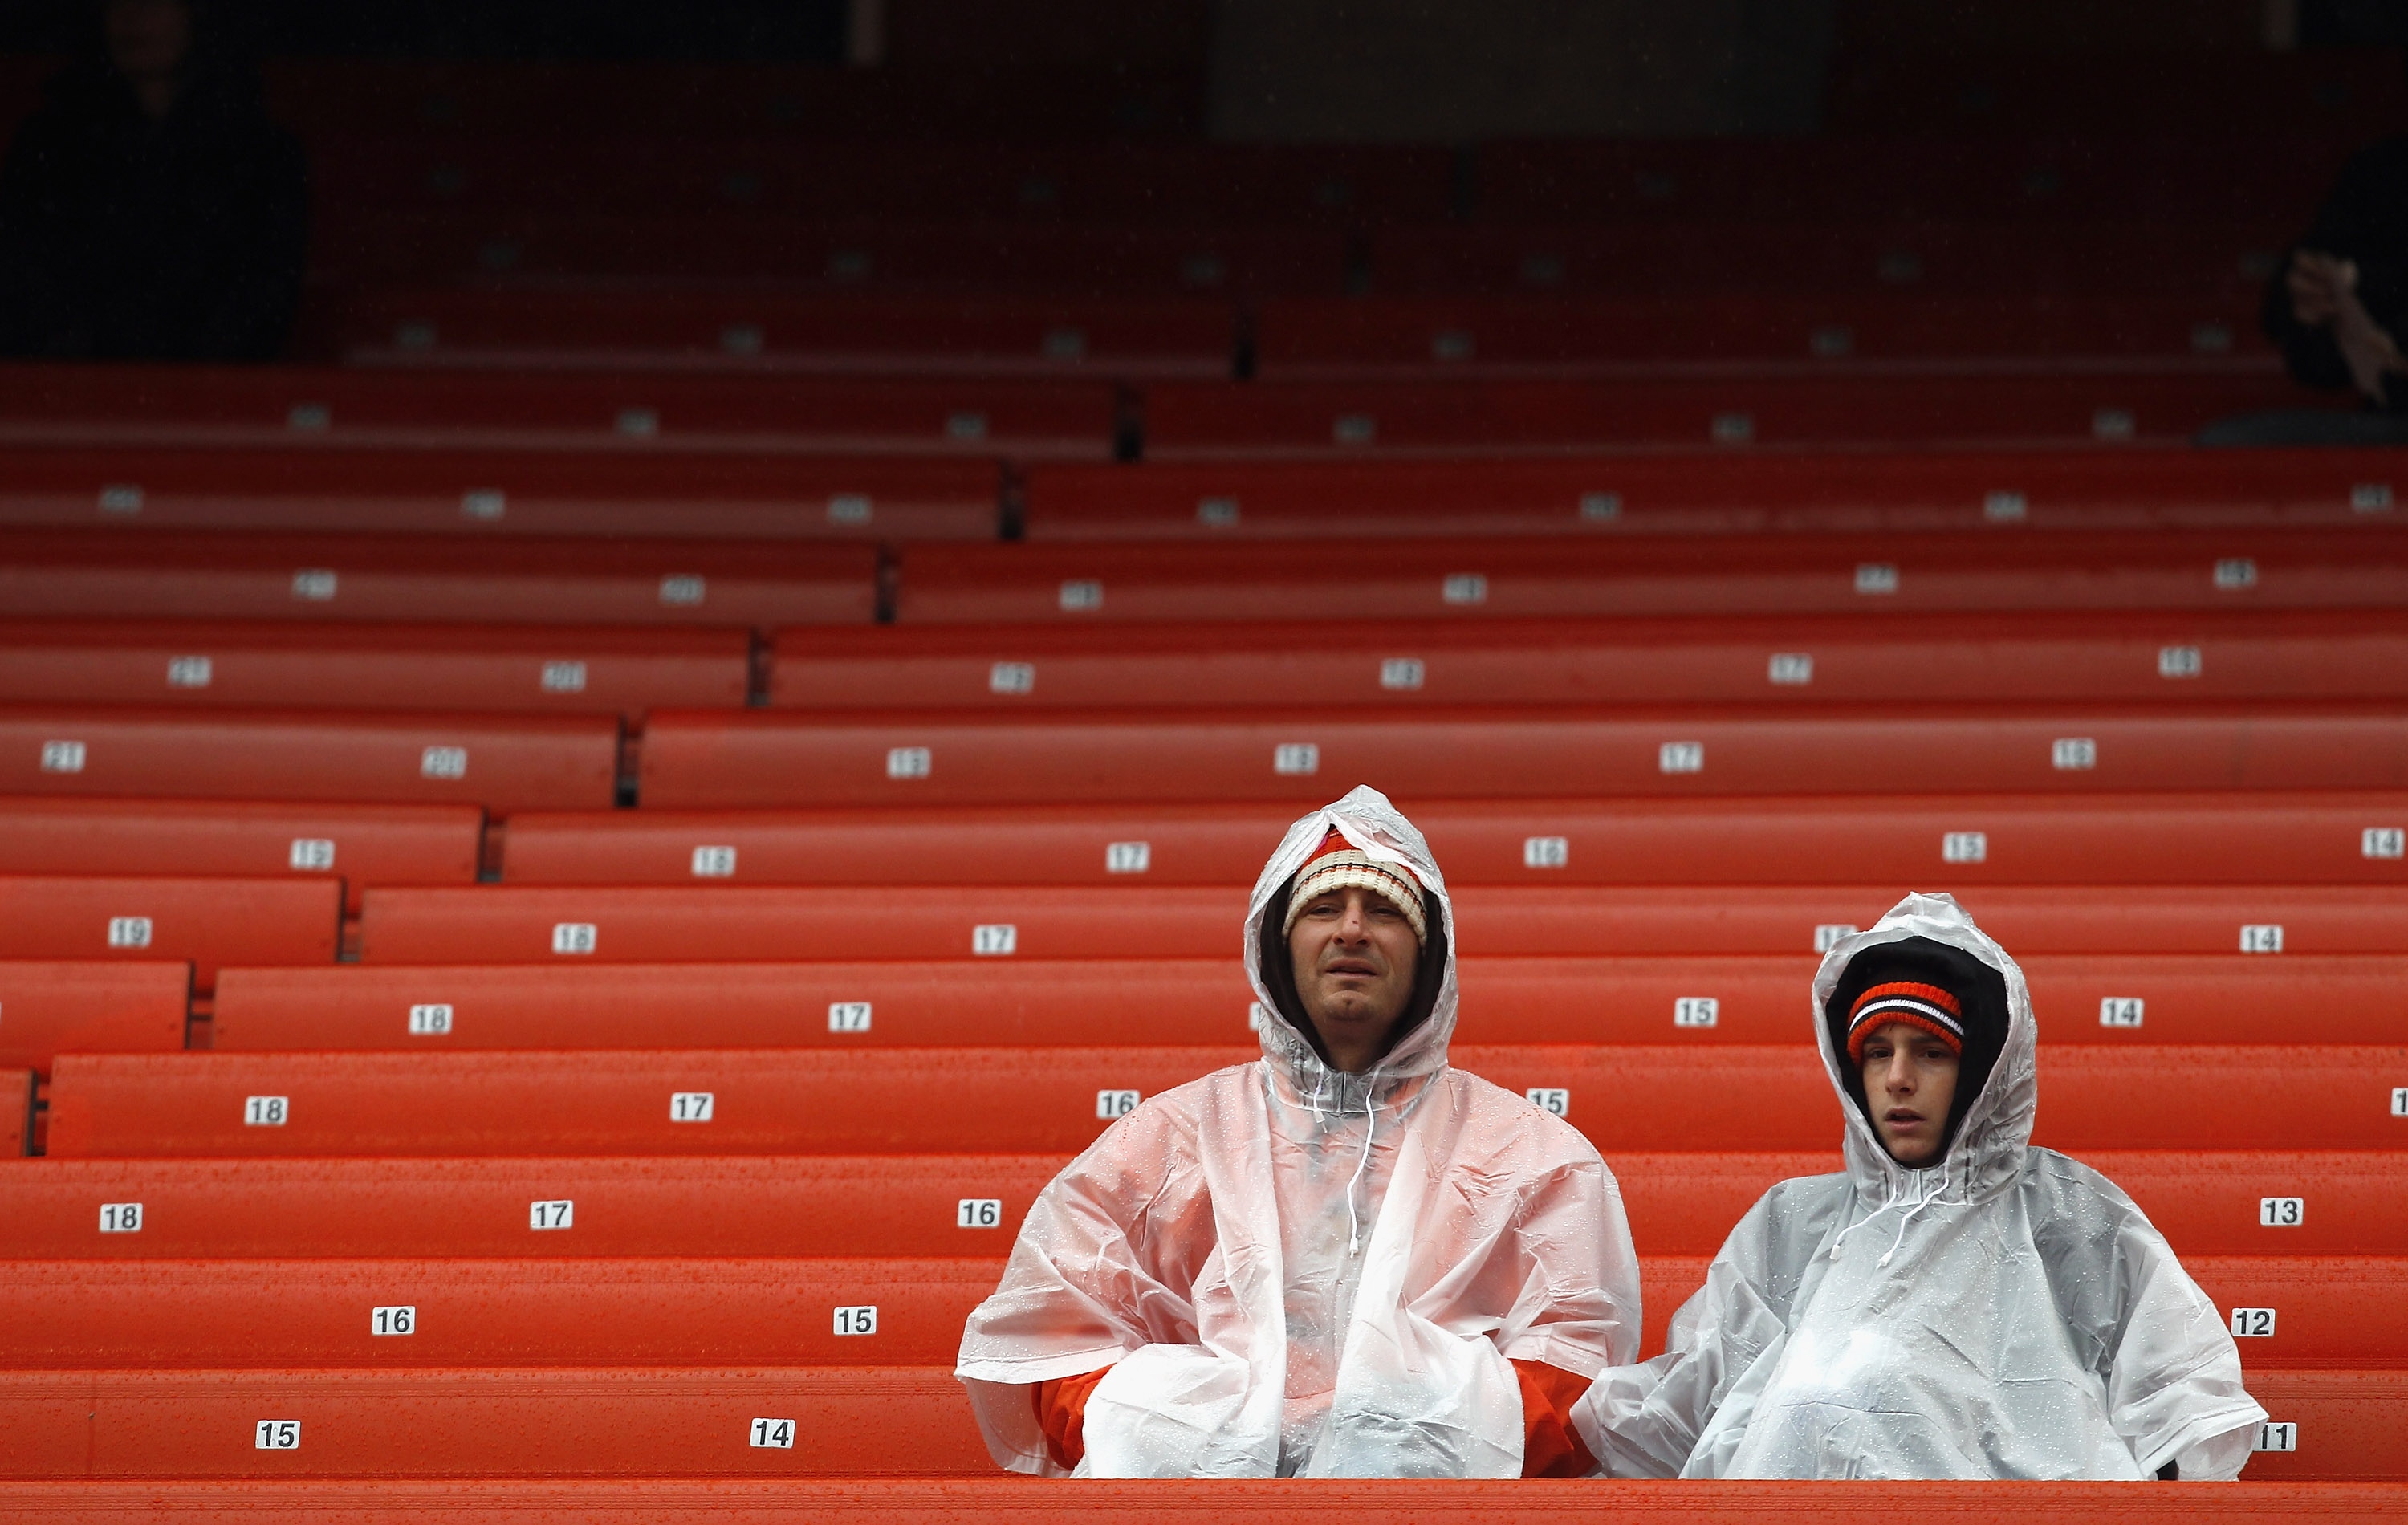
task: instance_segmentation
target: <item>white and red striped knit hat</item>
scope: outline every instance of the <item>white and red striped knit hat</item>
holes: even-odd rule
[[[1341,832],[1333,827],[1312,857],[1297,871],[1286,911],[1283,937],[1288,936],[1311,900],[1338,888],[1361,887],[1394,904],[1412,928],[1418,943],[1426,943],[1427,932],[1422,889],[1407,869],[1370,858],[1348,842]]]
[[[1912,981],[1879,984],[1867,989],[1856,1000],[1851,1011],[1847,1045],[1851,1059],[1861,1066],[1865,1043],[1877,1029],[1892,1023],[1903,1023],[1930,1033],[1961,1056],[1965,1040],[1964,1019],[1959,1002],[1955,995],[1935,985]]]

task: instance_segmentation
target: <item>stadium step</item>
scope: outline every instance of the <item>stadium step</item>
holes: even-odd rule
[[[1451,885],[1777,884],[1821,880],[1842,862],[1864,877],[1907,883],[1940,876],[1958,886],[2023,884],[2408,884],[2408,859],[2394,855],[2408,837],[2408,796],[2389,792],[2210,795],[1906,797],[1885,799],[1402,802],[1429,842]],[[1276,806],[1132,807],[885,808],[824,811],[517,813],[508,824],[502,875],[514,885],[1250,885],[1292,818]]]
[[[208,1045],[219,1051],[649,1048],[1207,1045],[1243,1041],[1255,1004],[1242,969],[1232,959],[1156,957],[979,962],[973,959],[804,963],[379,966],[229,969],[219,971]],[[2168,1044],[2382,1043],[2408,1032],[2408,957],[2212,954],[2033,955],[2023,958],[2042,1043]],[[1460,962],[1460,1041],[1472,1043],[1770,1043],[1806,1040],[1805,1000],[1817,962],[1811,955],[1729,957],[1657,954],[1582,958],[1465,957]]]
[[[1935,613],[1902,630],[1896,622],[1862,615],[1800,615],[1784,619],[1498,621],[1480,624],[1278,623],[1255,625],[941,626],[782,632],[776,644],[768,691],[772,706],[819,711],[958,710],[1016,714],[1034,709],[1114,710],[1326,706],[1395,715],[1458,706],[1762,703],[1806,711],[1855,704],[2111,703],[2135,707],[2275,699],[2394,699],[2408,696],[2408,632],[2386,613],[2275,612],[2033,615],[2002,631],[1993,623]]]
[[[2398,457],[2381,451],[2199,453],[2182,449],[2105,453],[2087,448],[2057,451],[1587,456],[1512,460],[1303,461],[1033,467],[1027,476],[1025,528],[1030,541],[1355,538],[1398,536],[1743,536],[1996,529],[2007,532],[2372,523],[2390,511]]]
[[[939,1365],[954,1358],[968,1316],[996,1288],[1001,1259],[912,1260],[855,1257],[825,1259],[686,1259],[50,1260],[0,1263],[0,1324],[16,1370],[268,1367],[426,1367],[624,1364]],[[2238,1333],[2251,1369],[2408,1366],[2408,1258],[2189,1257],[2184,1265]],[[1641,1352],[1660,1353],[1673,1311],[1705,1282],[1704,1257],[1643,1257]]]
[[[761,712],[669,712],[652,717],[641,756],[641,797],[650,807],[688,810],[885,806],[1285,802],[1311,807],[1365,780],[1401,798],[1704,796],[2398,788],[2408,784],[2408,720],[2396,713],[2335,704],[2329,708],[2227,707],[2142,714],[2104,708],[1799,715],[1741,710],[1641,712],[1529,709],[1487,713],[1459,709],[1399,718],[1366,718],[1297,710],[1179,716],[1058,713],[1034,718],[910,714],[837,717]]]
[[[51,1073],[48,1151],[59,1157],[241,1156],[1077,1152],[1141,1100],[1255,1055],[1235,1045],[1215,1048],[825,1050],[60,1055]],[[2044,1048],[2037,1143],[2062,1149],[2408,1149],[2408,1048],[2376,1045],[2114,1047],[2093,1044]],[[1800,1043],[1773,1046],[1457,1046],[1455,1064],[1565,1116],[1600,1149],[1788,1150],[1828,1148],[1839,1126],[1834,1094],[1815,1052]]]
[[[0,530],[0,599],[15,618],[208,618],[593,626],[764,626],[869,622],[876,611],[876,547],[752,540],[593,540],[408,535],[309,535],[162,530],[129,535],[120,525],[107,530]]]
[[[2235,414],[2300,406],[2297,386],[2271,368],[2226,375],[1951,376],[1943,387],[1924,377],[1802,373],[1775,379],[1660,376],[1606,381],[1164,381],[1148,387],[1148,459],[1182,461],[1496,453],[1505,454],[1639,446],[1738,449],[1753,446],[1839,445],[1885,446],[2186,442],[2206,424]]]
[[[636,722],[654,707],[740,707],[750,687],[751,640],[739,630],[308,626],[247,622],[48,622],[0,626],[0,703],[174,705],[215,711],[224,706],[504,711],[530,713],[612,714]]]
[[[698,1518],[747,1525],[876,1516],[904,1525],[1039,1511],[1068,1525],[1100,1525],[1143,1512],[1168,1525],[1204,1525],[1256,1512],[1334,1525],[1369,1517],[1528,1525],[1598,1511],[1635,1525],[1770,1525],[1820,1510],[1839,1518],[1880,1507],[1896,1484],[1751,1482],[1670,1489],[1648,1482],[1108,1482],[1040,1489],[994,1472],[965,1405],[936,1407],[950,1374],[918,1374],[876,1389],[820,1387],[781,1373],[707,1380],[700,1398],[660,1386],[662,1375],[639,1373],[640,1388],[597,1373],[577,1387],[468,1373],[440,1386],[400,1374],[333,1374],[326,1398],[289,1378],[277,1387],[230,1376],[200,1389],[218,1403],[196,1430],[179,1381],[60,1389],[57,1413],[35,1482],[0,1482],[0,1512],[94,1525],[269,1511],[342,1525],[475,1525],[576,1518],[613,1525]],[[2026,1525],[2072,1525],[2089,1520],[2198,1520],[2202,1525],[2294,1525],[2298,1520],[2375,1521],[2408,1505],[2393,1374],[2286,1374],[2266,1377],[2266,1389],[2293,1413],[2298,1453],[2252,1457],[2251,1487],[2138,1491],[2131,1484],[2029,1482],[1926,1484],[1931,1506]],[[288,1394],[319,1406],[326,1446],[265,1456],[250,1449],[259,1401]],[[809,1469],[779,1450],[747,1450],[758,1396],[795,1391],[796,1433],[829,1464]],[[524,1394],[540,1421],[526,1427],[494,1425],[491,1415],[516,1413]],[[911,1436],[901,1465],[866,1465],[891,1458],[888,1436]],[[99,1402],[117,1425],[99,1432]],[[385,1430],[394,1413],[418,1422]],[[602,1459],[624,1457],[626,1477]]]
[[[220,965],[333,964],[342,922],[343,886],[339,878],[228,878],[0,876],[0,958],[108,961],[120,964],[189,961],[194,984],[204,991],[213,985]]]
[[[922,545],[904,550],[896,619],[905,625],[1054,625],[1426,620],[1458,626],[1508,619],[1936,615],[2399,609],[2404,601],[2399,566],[2408,548],[2386,520],[2319,527],[2217,526],[2019,536],[1990,532],[1709,536],[1268,539],[1231,543]]]
[[[161,960],[134,963],[74,962],[31,959],[0,960],[0,1066],[47,1072],[57,1052],[176,1052],[184,1049],[194,979],[192,964]],[[0,1230],[0,1244],[9,1241]]]
[[[56,493],[62,509],[88,520],[99,483],[139,482],[146,523],[262,525],[263,497],[296,528],[465,530],[458,496],[478,487],[507,491],[510,524],[567,533],[720,535],[741,514],[744,533],[770,538],[992,538],[997,479],[990,459],[1103,460],[1111,454],[1116,397],[1109,382],[1034,381],[993,382],[874,379],[474,373],[405,368],[73,366],[50,363],[36,386],[13,389],[0,441],[17,447],[16,492],[0,494],[0,522]],[[871,515],[810,513],[837,498],[863,498]],[[308,511],[317,489],[332,503]],[[315,465],[294,454],[333,455]]]
[[[616,716],[286,710],[179,711],[163,708],[23,706],[0,709],[0,791],[18,796],[250,799],[472,806],[501,813],[522,808],[609,809],[617,796],[622,727]]]
[[[22,1259],[673,1256],[1000,1258],[1039,1190],[1068,1161],[1062,1154],[900,1156],[299,1158],[52,1158],[0,1163],[0,1212],[11,1254]],[[2184,1256],[2408,1256],[2408,1176],[2390,1151],[2086,1151],[2081,1158],[2130,1195]],[[1656,1153],[1618,1149],[1608,1158],[1639,1249],[1653,1256],[1710,1256],[1765,1189],[1784,1179],[1839,1170],[1838,1153]]]
[[[17,797],[0,798],[0,872],[14,874],[270,876],[280,873],[342,877],[356,912],[360,891],[369,884],[466,885],[476,881],[485,821],[474,806],[297,804],[240,801]]]
[[[634,887],[483,885],[465,888],[374,888],[365,896],[361,959],[379,964],[717,963],[906,959],[1124,958],[1137,948],[1154,958],[1229,959],[1245,913],[1244,891],[1224,887]],[[1995,886],[1964,892],[1963,903],[1987,931],[2014,954],[2358,955],[2408,953],[2408,887],[2214,886]],[[1838,936],[1873,924],[1908,887],[1469,887],[1455,897],[1458,946],[1483,957],[1803,955],[1822,951]]]
[[[274,1478],[793,1475],[895,1473],[996,1475],[951,1367],[860,1366],[799,1370],[612,1367],[590,1369],[10,1372],[0,1374],[1,1515],[27,1506],[37,1516],[73,1519],[90,1493],[42,1493],[25,1478],[244,1478],[249,1489]],[[294,1503],[313,1517],[328,1504],[322,1483]],[[754,1420],[770,1421],[753,1445]],[[660,1518],[647,1500],[640,1518]]]

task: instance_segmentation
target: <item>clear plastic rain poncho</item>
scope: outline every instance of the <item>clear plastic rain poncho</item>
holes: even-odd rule
[[[1422,835],[1375,790],[1360,788],[1293,826],[1254,886],[1243,937],[1263,1056],[1148,1100],[1063,1171],[1030,1209],[998,1290],[969,1316],[957,1366],[996,1460],[1013,1471],[1061,1476],[1043,1438],[1028,1385],[1111,1367],[1087,1398],[1079,1475],[1126,1477],[1518,1477],[1523,1464],[1524,1411],[1512,1359],[1541,1362],[1582,1376],[1637,1357],[1639,1272],[1616,1186],[1593,1146],[1562,1120],[1445,1062],[1458,1005],[1450,901]],[[1329,1070],[1299,1027],[1280,920],[1292,877],[1335,827],[1361,853],[1405,869],[1425,887],[1431,928],[1399,1036],[1375,1068],[1358,1075]]]
[[[1606,1373],[1575,1407],[1573,1420],[1607,1475],[1625,1477],[2141,1479],[2175,1461],[2182,1479],[2229,1480],[2244,1464],[2264,1413],[2243,1388],[2239,1354],[2221,1317],[2138,1207],[2102,1175],[2066,1156],[2028,1144],[2037,1103],[2034,1018],[2020,969],[1947,896],[1915,896],[1831,950],[1813,984],[1814,1029],[1844,1116],[1844,1173],[1779,1184],[1741,1220],[1711,1264],[1705,1286],[1674,1316],[1665,1356]],[[1914,938],[1970,955],[2003,983],[2004,1041],[1938,1165],[1910,1171],[1889,1158],[1853,1096],[1847,1059],[1826,1013],[1853,958]]]

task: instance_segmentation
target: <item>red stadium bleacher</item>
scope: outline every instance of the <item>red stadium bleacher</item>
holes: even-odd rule
[[[340,1366],[362,1368],[703,1363],[837,1366],[942,1365],[958,1348],[961,1326],[1001,1274],[999,1259],[896,1259],[857,1255],[837,1259],[668,1259],[135,1260],[25,1260],[0,1266],[0,1319],[18,1370]],[[2408,1257],[2191,1257],[2186,1264],[2219,1308],[2272,1308],[2272,1332],[2250,1346],[2253,1364],[2271,1369],[2329,1367],[2351,1354],[2390,1364],[2408,1359],[2408,1314],[2400,1311]],[[1661,1351],[1671,1310],[1704,1282],[1703,1257],[1642,1258],[1642,1302],[1651,1315],[1641,1348]]]
[[[1139,946],[1152,958],[1228,958],[1246,902],[1242,887],[956,886],[858,888],[814,886],[500,886],[370,889],[361,921],[363,961],[382,964],[720,963],[843,959],[1118,958]],[[1996,886],[1965,895],[1967,908],[2007,947],[2032,954],[2408,954],[2408,886]],[[1525,957],[1609,955],[1799,955],[1819,952],[1842,933],[1871,925],[1902,893],[1897,886],[1521,886],[1468,888],[1456,899],[1459,945],[1487,955]]]
[[[2062,530],[2389,522],[2399,459],[2383,450],[2213,453],[2149,448],[2106,452],[2087,448],[2005,452],[1625,453],[1563,457],[1179,463],[1109,468],[1042,464],[1028,471],[1025,520],[1030,540],[1305,539],[1369,535],[1737,536],[1808,533]]]
[[[0,1385],[0,1511],[106,1518],[113,1505],[155,1515],[167,1479],[243,1478],[248,1509],[280,1479],[320,1478],[294,1501],[305,1512],[324,1517],[347,1480],[376,1479],[377,1510],[397,1502],[389,1479],[444,1478],[445,1502],[415,1501],[397,1518],[432,1507],[480,1518],[461,1479],[501,1476],[576,1479],[769,1475],[794,1479],[857,1474],[992,1475],[994,1468],[949,1367],[873,1366],[806,1368],[709,1365],[370,1370],[350,1367],[289,1370],[7,1372]],[[765,1417],[803,1440],[792,1447],[752,1443],[753,1421]],[[294,1446],[261,1459],[260,1424],[290,1425]],[[112,1500],[104,1479],[150,1478],[140,1503]],[[77,1479],[44,1489],[32,1478]]]
[[[21,706],[0,709],[0,789],[7,795],[453,804],[503,812],[524,807],[608,808],[617,789],[621,727],[618,717],[302,710],[284,711]]]
[[[333,367],[150,368],[129,381],[123,367],[0,367],[1,438],[27,472],[0,506],[13,519],[52,503],[85,523],[97,506],[72,492],[97,481],[143,487],[143,522],[230,523],[229,488],[248,485],[268,501],[333,493],[345,501],[339,520],[285,527],[476,530],[495,522],[459,513],[459,493],[472,487],[504,494],[501,521],[522,530],[718,535],[740,513],[759,523],[750,534],[851,538],[883,535],[983,538],[994,533],[995,459],[1102,460],[1112,453],[1120,398],[1109,382],[1012,380],[733,378],[672,374],[527,376]],[[795,512],[843,499],[841,514]]]
[[[29,1152],[28,1147],[33,1138],[33,1107],[36,1091],[36,1076],[28,1070],[0,1070],[0,1158],[22,1157]]]
[[[1020,1043],[1029,1047],[1243,1042],[1254,1002],[1241,969],[1228,959],[1115,957],[1087,959],[531,966],[523,964],[231,969],[219,973],[210,1043],[218,1051],[541,1049],[695,1047],[853,1048]],[[2383,1043],[2408,1029],[2408,959],[2389,955],[2263,957],[2231,954],[2028,955],[2024,960],[2046,1043]],[[1814,966],[1811,954],[1491,957],[1473,952],[1461,964],[1465,1041],[1483,1043],[1771,1043],[1807,1039],[1804,999]],[[2293,1002],[2308,1009],[2285,1025],[2269,1026],[2266,1012]]]
[[[2200,613],[2329,609],[2372,613],[2398,607],[2408,543],[2377,524],[2303,527],[2170,527],[2085,535],[2024,536],[1968,531],[1900,537],[1868,533],[1769,536],[1730,543],[1713,535],[1601,540],[1598,537],[1238,542],[1220,545],[1078,544],[912,547],[903,554],[896,616],[903,624],[964,625],[1444,620],[1466,625],[1502,618],[1875,615],[1885,618],[2155,611]]]
[[[447,1256],[523,1258],[665,1255],[777,1257],[851,1255],[932,1258],[999,1256],[1035,1196],[1067,1160],[1059,1155],[737,1156],[653,1158],[89,1158],[0,1164],[0,1193],[20,1255],[43,1259]],[[2129,1192],[2182,1253],[2214,1256],[2393,1257],[2408,1251],[2408,1187],[2393,1154],[2377,1151],[2229,1153],[2085,1151],[2084,1158]],[[1780,1154],[1613,1152],[1609,1158],[1639,1247],[1652,1256],[1708,1256],[1761,1192],[1782,1180],[1837,1170],[1837,1152]],[[2269,1224],[2268,1196],[2300,1201],[2298,1223]],[[103,1203],[122,1209],[104,1222]]]
[[[122,526],[106,530],[0,530],[0,591],[13,618],[143,618],[736,626],[868,622],[877,611],[877,553],[874,547],[706,540],[567,541],[529,537],[466,540],[424,535],[296,535],[149,531],[130,535]]]
[[[2386,611],[2185,611],[2021,614],[2011,633],[1963,614],[1928,614],[1902,632],[1895,616],[1843,614],[1674,619],[1517,619],[1448,625],[1394,622],[1115,625],[1096,629],[1021,624],[794,629],[776,637],[767,696],[772,707],[836,711],[1279,708],[1312,705],[1398,712],[1461,705],[1767,703],[1799,708],[1843,704],[2100,702],[2152,707],[2206,700],[2391,699],[2407,691],[2408,635]]]
[[[1304,459],[1446,453],[1512,454],[1635,447],[1882,446],[1911,449],[1942,445],[2181,443],[2221,417],[2297,405],[2294,383],[2271,367],[2229,375],[1983,375],[1950,377],[1945,387],[1917,376],[1809,376],[1780,380],[1666,377],[1616,381],[1165,381],[1148,388],[1146,458],[1173,461]]]
[[[969,1048],[892,1051],[668,1050],[60,1056],[51,1072],[49,1150],[61,1158],[176,1154],[237,1156],[1076,1152],[1140,1099],[1253,1057],[1252,1047],[1033,1049]],[[2408,1048],[2358,1045],[2120,1048],[2055,1045],[2043,1056],[2042,1081],[2051,1099],[2034,1141],[2061,1149],[2402,1149],[2408,1139],[2390,1108],[2408,1081]],[[1568,1119],[1603,1151],[1659,1148],[1673,1139],[1725,1151],[1828,1148],[1835,1125],[1831,1086],[1812,1049],[1794,1042],[1777,1046],[1458,1046],[1455,1061],[1511,1090],[1562,1090]]]
[[[1956,884],[2266,883],[2398,885],[2408,880],[2408,863],[2390,852],[2408,813],[2408,796],[2338,792],[2191,795],[1609,801],[1599,799],[1408,803],[1456,885],[1814,883],[1843,860],[1864,876],[1913,883],[1942,872]],[[502,876],[512,885],[1249,885],[1290,818],[1276,806],[960,808],[519,813],[509,824]]]
[[[1677,283],[1650,279],[1645,298],[1570,296],[1323,297],[1264,302],[1255,315],[1257,375],[1270,381],[1625,379],[1648,375],[1835,379],[1939,372],[1955,377],[2071,370],[2088,375],[2174,371],[2201,376],[2262,376],[2278,364],[2253,330],[2255,293],[2012,295],[1920,290],[1912,295],[1865,294],[1885,256],[1850,249],[1853,268],[1817,295],[1683,295]],[[1698,264],[1694,229],[1669,229],[1679,240],[1649,240],[1656,248],[1532,252],[1498,264],[1551,262],[1559,266],[1653,256],[1661,265]],[[2032,264],[2028,246],[2000,251],[2000,258]]]
[[[212,986],[220,965],[332,964],[336,957],[342,919],[345,886],[339,877],[232,878],[0,875],[0,959],[191,963],[191,977],[201,989]]]
[[[1400,798],[1756,796],[2245,790],[2378,790],[2401,787],[2408,721],[2372,705],[2170,707],[2145,716],[2101,707],[2000,706],[1973,712],[1915,709],[1797,715],[1734,707],[1637,710],[1434,711],[1401,718],[1369,718],[1295,709],[1180,714],[1056,712],[1026,720],[938,712],[830,716],[670,711],[653,717],[644,737],[640,790],[646,804],[670,809],[982,806],[1279,801],[1303,809],[1371,778]]]
[[[0,872],[18,874],[79,874],[270,876],[281,873],[341,879],[356,912],[360,892],[369,884],[466,884],[476,881],[485,822],[474,807],[410,805],[365,806],[241,801],[0,797]]]
[[[356,302],[346,315],[347,358],[361,364],[517,369],[718,370],[767,374],[1145,380],[1227,376],[1232,364],[1236,314],[1226,301],[1204,297],[1140,298],[852,295],[835,298],[752,294],[561,290],[539,287],[483,291],[459,288],[385,293]]]
[[[84,962],[11,958],[0,960],[0,1066],[46,1072],[58,1052],[176,1052],[185,1048],[194,977],[190,962],[161,959],[136,963]]]
[[[301,707],[616,714],[635,721],[653,708],[741,707],[751,685],[752,640],[743,630],[482,626],[294,626],[289,623],[203,621],[53,621],[0,624],[0,703]]]

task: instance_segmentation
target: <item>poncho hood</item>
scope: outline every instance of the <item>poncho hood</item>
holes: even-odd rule
[[[1457,1018],[1458,996],[1451,899],[1424,836],[1379,790],[1359,785],[1337,801],[1297,820],[1268,859],[1253,891],[1243,932],[1243,953],[1256,1004],[1255,1026],[1266,1059],[1277,1079],[1299,1097],[1317,1096],[1357,1107],[1364,1097],[1382,1104],[1413,1092],[1447,1066],[1447,1048]],[[1428,931],[1421,951],[1415,988],[1400,1021],[1402,1029],[1385,1056],[1361,1075],[1331,1070],[1306,1028],[1290,982],[1269,961],[1288,958],[1279,929],[1292,880],[1334,828],[1365,856],[1403,870],[1423,887]]]
[[[1812,985],[1812,1010],[1817,1044],[1844,1117],[1843,1154],[1849,1174],[1861,1192],[1878,1201],[1894,1193],[1909,1172],[1884,1149],[1861,1103],[1861,1085],[1831,1018],[1832,1001],[1854,964],[1918,939],[1970,957],[1983,973],[1995,975],[2003,987],[2004,1031],[1986,1076],[1970,1098],[1960,1096],[1952,1136],[1940,1163],[1950,1197],[1974,1201],[2011,1187],[2021,1173],[2037,1111],[2036,1027],[2026,980],[2014,959],[1980,928],[1950,895],[1916,893],[1905,897],[1871,928],[1841,940],[1828,951]],[[1965,1064],[1990,1057],[1968,1045]]]

